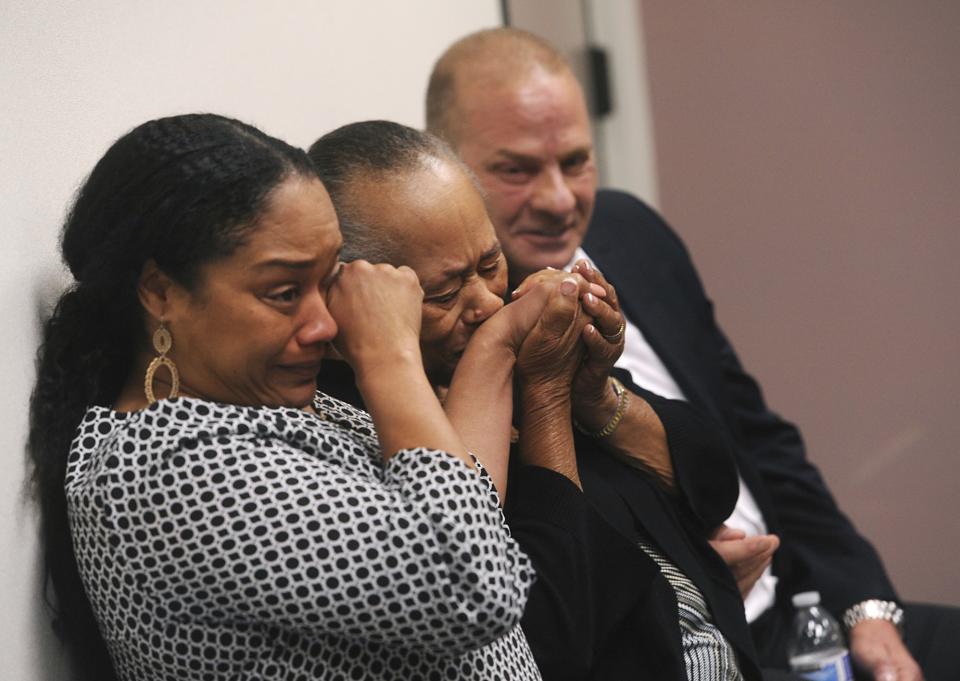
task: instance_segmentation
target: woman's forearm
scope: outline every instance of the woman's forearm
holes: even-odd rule
[[[616,430],[602,440],[602,447],[630,463],[650,470],[671,490],[675,488],[674,471],[666,434],[662,423],[656,413],[644,399],[630,392],[624,416]]]
[[[367,409],[373,419],[385,462],[400,450],[423,447],[445,451],[459,458],[473,469],[474,464],[458,434],[447,417],[424,373],[418,350],[405,353],[395,353],[389,357],[379,357],[355,365],[356,381]]]
[[[496,486],[502,504],[506,494],[513,405],[513,374],[515,363],[515,353],[503,343],[485,336],[480,329],[472,338],[457,367],[443,403],[445,412],[467,449],[481,461]]]
[[[528,384],[521,381],[520,402],[520,457],[525,464],[540,466],[560,473],[582,489],[577,466],[572,426],[569,388],[556,387],[542,384]]]
[[[608,381],[607,389],[601,401],[586,408],[581,408],[578,413],[578,424],[586,433],[598,433],[613,419],[623,402],[624,408],[622,418],[611,433],[597,440],[605,450],[630,464],[653,472],[671,491],[675,486],[673,465],[665,429],[658,415],[646,400],[624,388],[627,392],[621,400]]]

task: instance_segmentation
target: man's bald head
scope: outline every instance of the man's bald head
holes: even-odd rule
[[[460,131],[457,125],[457,102],[468,86],[472,89],[481,88],[486,84],[508,85],[522,80],[537,70],[552,74],[568,74],[573,78],[568,61],[557,49],[535,34],[515,28],[501,27],[472,33],[451,45],[436,62],[430,76],[426,97],[426,120],[427,130],[447,141],[456,148],[458,144]]]
[[[487,208],[510,266],[510,275],[514,283],[543,267],[564,268],[573,258],[587,230],[596,194],[596,171],[589,117],[582,89],[564,57],[540,37],[517,29],[501,28],[474,33],[453,44],[437,62],[430,79],[427,100],[427,120],[430,131],[445,139],[475,174],[486,193]]]

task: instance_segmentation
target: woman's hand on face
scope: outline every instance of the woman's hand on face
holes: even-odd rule
[[[480,326],[475,336],[485,336],[504,346],[516,357],[524,340],[534,325],[540,318],[550,293],[555,286],[544,283],[538,283],[526,289],[526,294],[501,308]]]
[[[582,296],[589,292],[598,297],[603,298],[607,293],[605,286],[593,283],[585,278],[578,271],[568,272],[551,268],[547,268],[529,275],[511,294],[511,304],[516,302],[540,287],[544,286],[555,287],[564,279],[573,275],[578,284],[578,297]]]
[[[514,293],[510,302],[485,321],[477,333],[496,340],[506,346],[515,356],[519,354],[521,345],[540,318],[551,292],[558,287],[563,279],[571,277],[571,274],[558,270],[545,270],[528,277]],[[578,275],[572,275],[577,282],[578,297],[591,289],[589,283]]]
[[[625,323],[614,287],[607,282],[601,273],[584,260],[580,260],[573,266],[573,272],[579,274],[593,287],[603,288],[604,296],[597,296],[591,292],[583,296],[582,303],[584,310],[593,319],[584,330],[585,358],[574,378],[572,401],[574,417],[582,423],[605,423],[616,409],[616,398],[607,383],[611,370],[623,351]]]
[[[552,275],[525,289],[522,298],[533,293],[534,287],[548,289],[546,301],[539,316],[521,344],[516,370],[527,383],[540,383],[553,385],[568,393],[574,375],[582,360],[584,348],[581,340],[585,326],[589,321],[580,304],[581,291],[589,291],[589,286],[581,276],[560,271],[559,276]]]
[[[337,352],[357,370],[370,361],[392,361],[398,357],[414,355],[419,358],[419,341],[423,293],[416,275],[410,268],[379,264],[374,265],[362,260],[342,264],[340,273],[329,289],[327,305],[340,330],[333,342]]]

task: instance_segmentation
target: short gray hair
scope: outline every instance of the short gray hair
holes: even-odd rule
[[[382,120],[372,120],[345,125],[321,137],[309,149],[308,154],[331,198],[337,213],[344,239],[342,259],[346,261],[361,259],[376,263],[389,262],[395,259],[397,252],[393,237],[377,226],[365,220],[361,208],[351,190],[360,181],[385,181],[425,168],[433,159],[451,163],[463,172],[480,192],[479,186],[474,176],[446,143],[435,135],[393,122]]]

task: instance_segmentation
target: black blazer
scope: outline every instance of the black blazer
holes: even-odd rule
[[[736,500],[737,482],[728,447],[716,427],[687,404],[657,397],[626,383],[652,405],[667,431],[679,495],[669,494],[653,479],[603,453],[595,441],[577,435],[576,451],[583,492],[559,474],[541,468],[518,466],[511,468],[505,513],[515,536],[536,567],[538,579],[532,591],[521,623],[545,680],[686,679],[675,594],[655,564],[637,545],[638,538],[650,538],[701,590],[710,608],[714,622],[734,647],[745,679],[760,679],[757,657],[744,615],[742,599],[730,572],[706,541],[707,533],[730,514]]]
[[[622,192],[600,191],[583,247],[616,289],[626,316],[639,327],[690,401],[720,421],[733,445],[739,472],[759,505],[770,532],[778,534],[782,543],[773,560],[773,573],[778,577],[776,617],[790,618],[790,596],[799,591],[818,589],[827,608],[838,615],[851,605],[867,598],[897,599],[876,551],[841,513],[816,468],[807,459],[798,429],[768,409],[757,382],[743,369],[732,346],[719,327],[696,270],[681,240],[656,213],[636,198]],[[783,666],[786,659],[764,660],[764,664]]]

